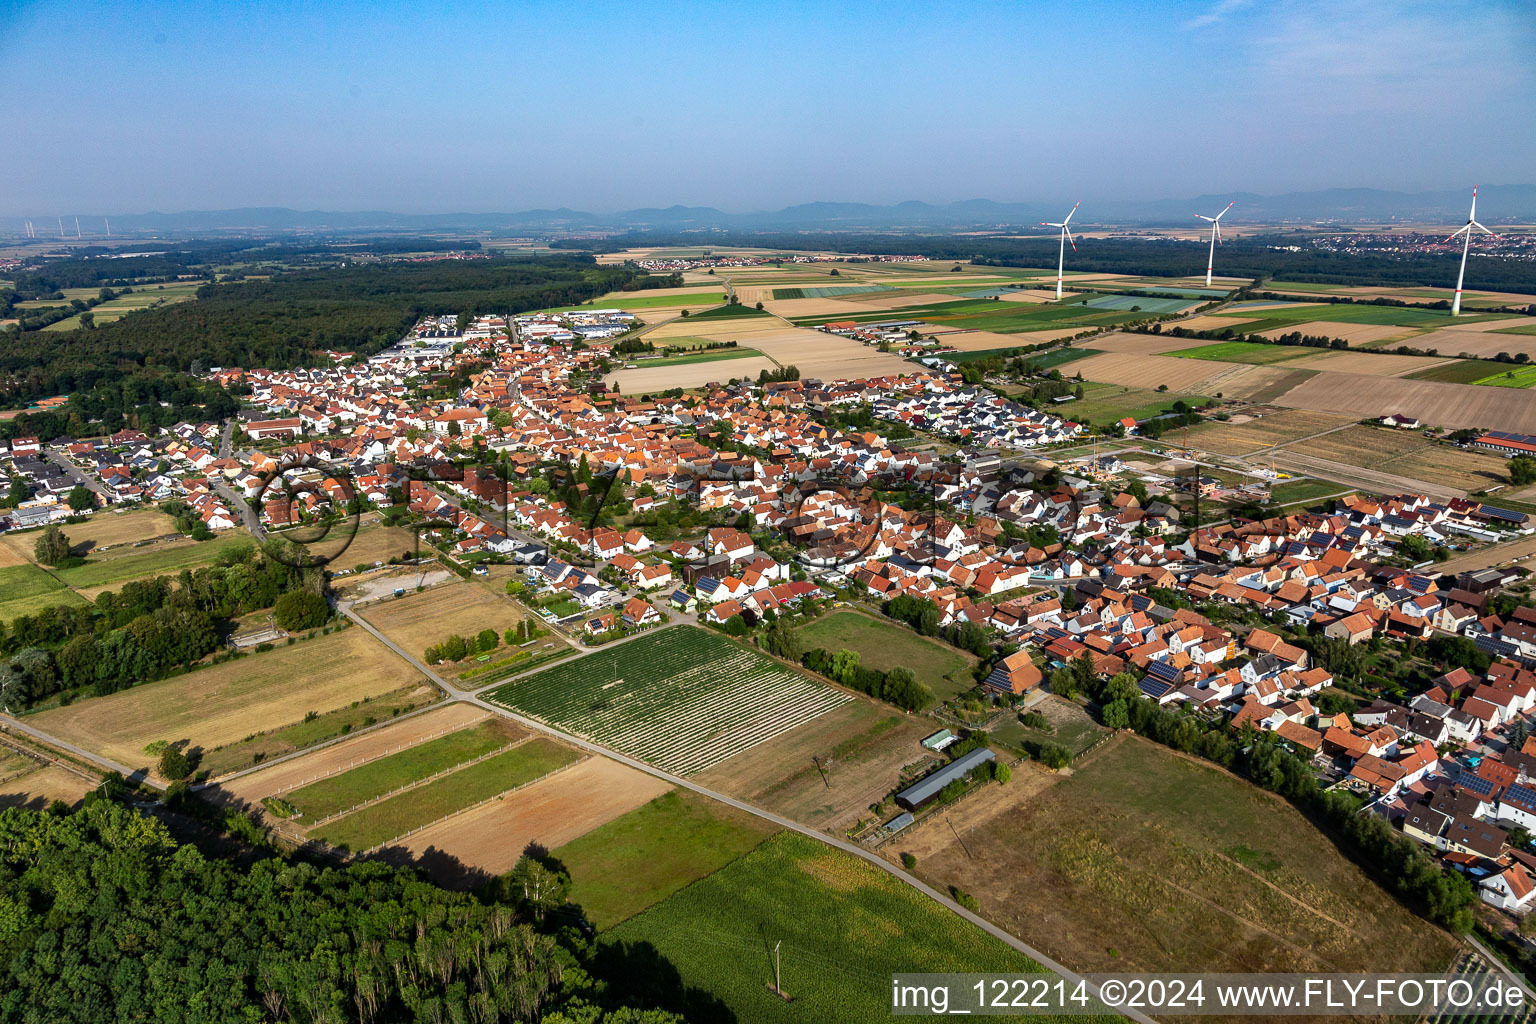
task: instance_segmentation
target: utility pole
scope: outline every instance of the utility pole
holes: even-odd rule
[[[946,815],[945,820],[961,846],[966,855],[968,860],[973,858],[971,853],[949,817]]]
[[[783,991],[781,985],[780,960],[780,947],[782,944],[782,940],[778,940],[775,945],[774,949],[775,965],[775,992],[781,998],[783,998]]]
[[[826,773],[819,760],[819,756],[813,756],[812,760],[820,774],[826,788],[830,790],[830,785]]]

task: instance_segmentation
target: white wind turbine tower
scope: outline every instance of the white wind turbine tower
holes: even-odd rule
[[[1212,229],[1206,280],[1206,287],[1211,288],[1215,246],[1221,241],[1219,222],[1220,218],[1235,205],[1235,200],[1214,217],[1210,217],[1199,214],[1194,214],[1197,218],[1205,220],[1212,224]]]
[[[1459,235],[1465,235],[1463,251],[1451,313],[1452,317],[1460,315],[1460,310],[1464,276],[1470,241],[1474,227],[1497,239],[1499,236],[1475,220],[1475,212],[1477,191],[1474,185],[1470,214],[1466,224],[1447,238],[1447,243]]]
[[[1072,238],[1068,224],[1081,202],[1077,202],[1062,222],[1040,222],[1042,226],[1053,226],[1061,229],[1060,238],[1056,299],[1060,300],[1063,295],[1064,252],[1067,244],[1071,243],[1075,253],[1075,242]]]

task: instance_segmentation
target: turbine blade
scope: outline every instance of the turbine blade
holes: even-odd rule
[[[1063,229],[1066,237],[1074,252],[1076,251],[1075,241],[1070,231],[1070,229],[1063,225]]]
[[[1478,222],[1474,221],[1469,226],[1473,226],[1496,238],[1500,237],[1495,232]]]
[[[1471,227],[1471,221],[1468,224],[1450,234],[1445,241],[1447,242],[1464,233],[1470,231]]]
[[[1063,225],[1070,222],[1071,217],[1075,214],[1076,210],[1080,205],[1080,201],[1074,205],[1074,206],[1064,220]]]
[[[1217,221],[1236,204],[1234,200],[1228,204],[1213,220]]]
[[[1217,221],[1213,221],[1216,237],[1218,245],[1224,245],[1222,234],[1219,225],[1219,217]]]
[[[1062,227],[1065,225],[1063,223],[1055,222],[1039,222],[1041,226],[1047,226]]]
[[[1204,215],[1198,214],[1193,214],[1198,218],[1210,222],[1214,222],[1214,218]]]

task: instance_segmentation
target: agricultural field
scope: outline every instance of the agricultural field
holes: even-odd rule
[[[682,776],[695,773],[815,718],[852,699],[840,691],[812,681],[718,635],[694,626],[650,632],[607,651],[598,652],[519,680],[486,694],[486,698],[578,733]]]
[[[314,822],[499,749],[525,736],[526,732],[507,720],[499,717],[483,721],[471,727],[433,739],[286,793],[282,798],[294,806],[307,822]]]
[[[1258,333],[1274,329],[1301,330],[1305,333],[1327,333],[1314,328],[1318,323],[1363,324],[1409,328],[1443,327],[1453,323],[1460,325],[1506,319],[1503,314],[1486,314],[1464,315],[1453,321],[1446,310],[1427,310],[1409,307],[1337,304],[1304,304],[1237,310],[1238,316],[1251,317],[1257,310],[1262,318],[1242,327],[1245,333]]]
[[[48,571],[29,563],[0,566],[0,623],[20,616],[34,614],[43,608],[54,605],[80,606],[87,602],[69,589]]]
[[[1033,304],[1006,302],[996,299],[953,299],[893,307],[873,312],[854,312],[844,316],[799,316],[792,319],[795,324],[814,326],[833,320],[847,320],[864,323],[913,319],[936,325],[1006,334],[1057,327],[1107,327],[1147,317],[1147,313],[1135,313],[1114,309],[1101,309],[1086,305],[1091,296],[1078,296],[1070,301]]]
[[[574,762],[582,756],[577,750],[549,739],[533,738],[493,757],[475,763],[320,826],[311,835],[330,844],[358,852],[370,850],[419,827],[520,786],[526,785]]]
[[[93,552],[178,534],[173,518],[157,510],[142,509],[129,512],[95,512],[84,523],[62,525],[76,551],[87,557]],[[30,560],[36,540],[42,530],[34,529],[29,531],[8,533],[0,541],[0,545],[8,547]]]
[[[936,730],[929,719],[905,715],[890,707],[857,699],[791,731],[704,771],[696,779],[702,785],[765,808],[802,823],[834,831],[846,828],[869,814],[869,809],[896,789],[902,768],[924,759],[928,752],[920,746],[921,739]]]
[[[977,659],[940,641],[924,637],[903,626],[851,610],[841,610],[827,614],[797,630],[799,638],[807,648],[820,647],[833,652],[844,649],[859,653],[861,665],[887,672],[899,666],[908,668],[942,700],[975,686],[971,670]]]
[[[57,765],[41,766],[15,755],[15,763],[8,762],[0,763],[0,810],[15,807],[43,810],[57,800],[73,808],[90,792],[98,786],[100,782],[78,771]],[[5,750],[0,747],[0,757],[4,756]]]
[[[1352,414],[1358,418],[1400,413],[1414,416],[1427,424],[1447,428],[1497,429],[1536,434],[1536,403],[1520,389],[1489,387],[1344,373],[1321,373],[1268,400],[1272,403],[1289,407]]]
[[[1282,409],[1251,417],[1235,417],[1229,422],[1209,421],[1190,428],[1187,435],[1190,445],[1201,450],[1227,455],[1244,456],[1268,447],[1285,444],[1358,422],[1355,417],[1328,413],[1317,413],[1301,410]],[[1178,444],[1183,444],[1184,434],[1177,437]]]
[[[398,527],[368,524],[360,526],[345,550],[336,557],[333,568],[350,568],[360,565],[371,565],[399,557],[415,557],[418,548],[416,536],[412,531]],[[318,554],[323,554],[324,541],[310,546],[310,550]]]
[[[656,357],[629,357],[639,369],[653,369],[661,367],[762,357],[762,353],[754,349],[745,347],[686,352],[681,354]]]
[[[770,822],[687,790],[672,790],[552,851],[569,872],[572,880],[569,896],[600,931],[631,917],[752,850],[779,828]]]
[[[1270,501],[1283,508],[1292,508],[1299,505],[1304,506],[1329,500],[1340,500],[1352,492],[1352,488],[1328,480],[1299,479],[1288,481],[1272,486],[1270,490]]]
[[[153,760],[142,749],[155,740],[186,740],[191,747],[208,750],[239,741],[255,733],[300,723],[309,712],[323,713],[424,680],[386,648],[359,628],[347,628],[325,635],[114,693],[28,716],[39,729],[133,768]]]
[[[606,942],[617,948],[599,952],[599,961],[612,961],[621,983],[627,981],[620,951],[647,943],[679,973],[676,982],[662,990],[662,1006],[697,1020],[733,1018],[753,1022],[882,1022],[890,1018],[890,975],[904,970],[1030,972],[1042,969],[1024,956],[872,865],[796,833],[780,833],[737,860],[606,933]],[[660,989],[651,957],[634,957],[636,980],[652,991]],[[794,1001],[786,1002],[772,991],[775,945],[779,946],[782,986]]]
[[[1504,482],[1505,464],[1503,458],[1482,452],[1466,451],[1426,439],[1419,432],[1355,425],[1307,441],[1294,449],[1281,449],[1275,453],[1278,464],[1287,455],[1295,454],[1425,481],[1463,492],[1483,489],[1495,483]]]
[[[1487,386],[1524,389],[1536,386],[1536,365],[1527,365],[1518,367],[1502,369],[1474,382],[1476,384]]]
[[[1174,402],[1182,399],[1194,405],[1204,402],[1204,397],[1175,391],[1161,392],[1146,388],[1090,383],[1084,385],[1084,398],[1052,408],[1053,413],[1078,423],[1107,424],[1127,416],[1138,419],[1148,418],[1170,410]]]
[[[94,322],[99,325],[114,321],[130,313],[156,305],[192,300],[203,281],[166,284],[138,286],[137,290],[99,304],[88,312],[94,313]],[[46,331],[68,331],[78,329],[82,326],[78,315],[42,328]],[[99,289],[94,290],[86,289],[92,297],[99,294]]]
[[[977,897],[983,914],[1077,971],[1207,971],[1214,949],[1232,971],[1442,971],[1451,961],[1457,942],[1404,908],[1344,856],[1286,801],[1222,770],[1133,736],[1121,736],[1098,748],[1015,806],[967,800],[947,816],[965,840],[969,858],[944,820],[921,824],[889,846],[889,856],[908,851],[918,858],[917,874],[935,886],[956,885]]]
[[[219,783],[216,792],[242,806],[252,806],[265,797],[284,793],[451,732],[472,728],[490,716],[491,712],[465,703],[447,703],[405,718],[393,717],[386,697],[361,705],[367,707],[378,704],[383,710],[384,723],[309,753]]]
[[[1299,358],[1308,354],[1313,354],[1314,350],[1297,346],[1286,346],[1241,342],[1202,343],[1190,348],[1171,351],[1165,354],[1181,358],[1221,361],[1254,365],[1266,365]]]
[[[1466,359],[1452,361],[1404,375],[1405,379],[1436,381],[1449,383],[1468,384],[1478,383],[1509,368],[1506,364],[1490,360]]]
[[[606,757],[590,755],[539,780],[409,835],[380,853],[381,859],[398,864],[412,863],[443,887],[469,889],[511,870],[527,849],[554,850],[643,806],[672,789],[667,782]]]
[[[521,621],[532,617],[521,605],[475,582],[457,581],[419,592],[410,592],[399,598],[387,597],[365,608],[367,621],[416,658],[424,658],[425,650],[455,634],[471,639],[485,628],[492,628],[500,636]],[[482,665],[473,657],[458,663],[443,662],[436,669],[449,676],[472,670]],[[489,662],[510,656],[518,650],[502,642],[490,653]]]

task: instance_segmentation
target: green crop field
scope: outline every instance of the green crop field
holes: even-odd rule
[[[1479,385],[1510,388],[1527,388],[1536,387],[1536,365],[1525,365],[1507,369],[1503,369],[1488,376],[1472,382]]]
[[[1061,303],[1028,304],[988,299],[968,299],[920,304],[871,313],[856,313],[790,318],[796,325],[817,325],[830,321],[850,321],[858,323],[875,323],[898,320],[917,320],[969,329],[1011,333],[1077,326],[1106,327],[1145,317],[1145,313],[1130,313],[1112,309],[1098,309],[1085,305],[1082,297]]]
[[[1083,358],[1103,354],[1096,350],[1080,348],[1059,348],[1041,353],[1019,353],[1030,369],[1036,372],[1045,372]],[[1003,349],[945,353],[943,358],[958,363],[965,363],[1015,351],[1012,349]]]
[[[1536,324],[1527,324],[1513,327],[1497,329],[1489,333],[1507,334],[1510,335],[1536,335]]]
[[[976,685],[971,673],[973,659],[947,644],[921,636],[905,627],[849,610],[841,610],[827,614],[800,628],[797,633],[806,647],[820,647],[833,652],[845,649],[859,653],[861,665],[887,672],[899,666],[910,668],[921,682],[941,698],[947,698]]]
[[[1302,329],[1305,324],[1320,321],[1405,327],[1412,328],[1448,326],[1453,322],[1448,311],[1361,304],[1336,303],[1262,309],[1257,307],[1225,309],[1213,315],[1246,318],[1258,312],[1262,319],[1235,327],[1245,333],[1256,333],[1277,328]],[[1480,314],[1456,318],[1455,323],[1474,323],[1504,318],[1499,314]]]
[[[292,791],[283,798],[295,807],[310,821],[316,821],[504,746],[514,738],[517,731],[502,720],[496,719],[428,741]]]
[[[775,288],[773,292],[773,300],[783,300],[809,298],[824,298],[895,290],[891,286],[882,284],[833,286],[819,287],[797,287]]]
[[[1469,384],[1474,383],[1507,369],[1507,365],[1491,360],[1467,359],[1444,364],[1404,375],[1402,379],[1422,380]]]
[[[539,737],[436,780],[370,806],[325,825],[314,835],[333,845],[359,851],[370,849],[444,816],[489,799],[505,791],[533,781],[582,757],[575,749]]]
[[[35,613],[45,607],[56,605],[78,606],[85,603],[84,599],[70,590],[47,571],[31,563],[0,567],[0,622]]]
[[[721,636],[696,627],[687,626],[657,631],[519,680],[486,694],[486,698],[570,730],[681,775],[695,773],[750,747],[784,733],[850,699],[845,693],[815,682]]]
[[[1144,312],[1158,314],[1170,314],[1184,311],[1200,304],[1183,297],[1169,297],[1161,298],[1115,294],[1097,294],[1081,304],[1096,309]]]
[[[1174,357],[1264,365],[1282,362],[1308,355],[1314,355],[1326,350],[1300,346],[1288,346],[1241,342],[1222,342],[1173,351],[1166,354]]]
[[[1322,499],[1333,497],[1341,498],[1353,492],[1351,487],[1331,481],[1312,479],[1302,479],[1283,482],[1271,487],[1270,494],[1272,503],[1283,506],[1290,506],[1315,503]]]
[[[629,949],[648,942],[679,973],[668,1008],[699,1020],[725,1018],[722,1007],[740,1021],[856,1024],[891,1019],[891,974],[902,971],[1038,972],[1043,969],[1031,960],[872,865],[796,833],[780,833],[741,858],[606,933],[608,942]],[[634,963],[635,980],[657,985],[651,958],[610,956],[616,964]],[[771,992],[776,944],[788,1002]]]
[[[602,930],[627,919],[750,851],[778,828],[772,823],[686,790],[673,790],[553,851],[553,856],[567,868],[572,880],[570,896],[595,926]]]
[[[1081,423],[1103,424],[1126,417],[1139,420],[1171,411],[1174,402],[1182,399],[1192,406],[1198,406],[1209,400],[1205,396],[1090,382],[1083,385],[1085,394],[1083,399],[1051,407],[1051,413]]]

